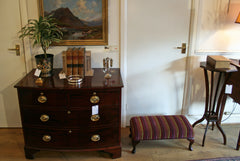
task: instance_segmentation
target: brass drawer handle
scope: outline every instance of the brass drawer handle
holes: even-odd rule
[[[90,98],[90,102],[94,104],[98,103],[100,100],[100,99],[97,95],[96,97],[96,92],[94,92],[92,97]]]
[[[45,103],[47,101],[47,97],[43,95],[45,94],[44,93],[40,93],[40,96],[38,98],[38,102],[43,103]]]
[[[46,142],[52,141],[51,140],[51,136],[49,135],[44,135],[42,138],[43,141]]]
[[[100,141],[100,135],[93,135],[91,138],[91,140],[95,142]]]
[[[67,114],[71,114],[71,111],[67,111]]]
[[[49,116],[45,114],[44,114],[40,116],[40,120],[43,122],[47,122],[49,120]]]
[[[100,117],[99,115],[92,115],[91,117],[91,121],[95,121],[93,122],[98,121],[99,121]]]

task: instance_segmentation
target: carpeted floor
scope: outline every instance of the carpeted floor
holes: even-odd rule
[[[219,158],[213,158],[198,160],[191,160],[194,161],[240,161],[240,157],[221,157]]]
[[[130,153],[132,149],[131,140],[129,137],[129,128],[122,128],[122,158],[112,159],[108,153],[102,152],[65,152],[43,151],[36,153],[34,161],[94,161],[104,161],[108,160],[113,161],[181,161],[194,160],[214,158],[225,157],[233,157],[240,156],[240,151],[235,150],[238,136],[240,128],[240,124],[233,125],[223,125],[223,128],[227,136],[227,145],[223,145],[223,139],[221,133],[215,127],[214,131],[208,130],[204,148],[201,144],[205,128],[205,125],[198,125],[194,128],[195,136],[195,142],[193,145],[193,151],[188,150],[189,141],[185,139],[175,140],[144,141],[139,143],[136,148],[136,153],[134,154]],[[24,158],[24,142],[22,133],[22,129],[0,129],[0,161],[30,161]]]

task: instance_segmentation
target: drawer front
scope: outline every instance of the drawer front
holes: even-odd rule
[[[50,106],[66,106],[67,100],[66,95],[63,91],[59,90],[29,90],[23,89],[25,90],[19,90],[19,96],[20,104],[25,105],[33,105]]]
[[[119,145],[120,143],[120,137],[119,130],[120,129],[115,126],[114,128],[109,128],[97,129],[97,130],[84,128],[79,130],[71,129],[59,130],[55,130],[33,129],[24,129],[24,133],[26,146],[38,148],[47,148],[47,149],[51,148],[60,149],[65,148],[63,149],[80,148],[78,149],[85,148],[83,149],[90,148],[101,148],[103,147]]]
[[[70,93],[69,104],[72,107],[89,106],[94,105],[92,104],[107,105],[120,105],[121,101],[121,99],[120,92],[117,90],[109,90],[102,91],[94,90],[91,90],[87,91],[83,91],[76,93]]]
[[[69,121],[68,126],[72,126],[76,127],[88,125],[89,126],[104,126],[115,123],[119,123],[121,118],[121,112],[119,107],[117,106],[99,106],[99,113],[95,115],[92,115],[92,107],[88,107],[76,108],[71,109],[71,114],[67,116]]]
[[[71,109],[63,108],[58,108],[54,107],[50,108],[39,108],[33,107],[23,108],[22,113],[22,122],[24,126],[43,126],[48,127],[46,126],[59,127],[79,127],[87,125],[90,126],[105,126],[113,123],[117,123],[120,122],[120,114],[121,114],[118,107],[114,106],[105,106],[103,107],[99,106],[99,113],[96,115],[92,115],[92,111],[91,107],[84,107]]]
[[[48,108],[40,109],[36,109],[36,107],[32,107],[34,108],[23,108],[22,113],[22,120],[23,126],[57,126],[66,126],[68,121],[67,118],[68,120],[69,111],[63,108],[58,109],[54,108]]]

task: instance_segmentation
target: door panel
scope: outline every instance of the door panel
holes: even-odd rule
[[[1,76],[0,81],[0,127],[17,127],[21,126],[19,110],[18,106],[17,91],[13,87],[16,82],[26,74],[25,68],[24,55],[20,45],[21,52],[20,50],[20,56],[16,56],[16,52],[8,50],[10,48],[15,48],[15,44],[21,45],[20,41],[17,36],[17,32],[20,30],[21,26],[19,4],[19,0],[3,1],[0,2],[0,16],[1,24],[0,30],[1,34],[0,39],[0,72]]]
[[[176,48],[179,47],[184,43],[188,43],[189,24],[190,16],[190,1],[186,0],[150,0],[146,1],[130,0],[127,5],[128,7],[127,28],[128,32],[127,41],[127,103],[127,121],[132,115],[143,114],[147,115],[152,114],[181,114],[183,95],[185,76],[185,67],[187,54],[181,54],[181,50]]]

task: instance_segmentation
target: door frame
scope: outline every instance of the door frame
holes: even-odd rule
[[[23,49],[21,54],[24,54],[25,64],[26,69],[26,73],[27,73],[31,71],[33,67],[32,62],[31,45],[31,44],[28,38],[26,38],[21,41],[22,42],[21,46]],[[28,23],[28,18],[29,18],[28,14],[28,10],[27,8],[28,4],[28,0],[19,0],[19,4],[20,18],[21,27],[22,27]]]
[[[122,111],[122,121],[121,125],[122,127],[126,127],[127,123],[126,117],[127,105],[127,0],[120,0],[119,2],[120,10],[119,8],[120,15],[119,21],[120,27],[120,36],[119,34],[120,42],[119,40],[120,45],[119,50],[120,64],[121,74],[124,86],[122,89]]]
[[[184,88],[183,101],[181,114],[186,115],[188,115],[188,111],[190,103],[191,98],[188,96],[191,96],[191,87],[192,83],[191,79],[192,61],[191,56],[194,55],[195,50],[196,38],[196,27],[197,23],[196,19],[198,8],[198,4],[196,0],[192,0],[190,8],[191,6],[190,19],[189,26],[188,45],[186,61],[186,67]]]

